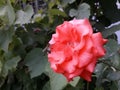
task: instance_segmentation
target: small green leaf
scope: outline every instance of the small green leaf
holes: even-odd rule
[[[6,12],[6,6],[1,6],[0,9],[0,16],[4,16]]]
[[[97,79],[96,82],[96,86],[100,86],[103,82],[101,81],[103,81],[103,77],[105,72],[107,68],[107,66],[106,66],[102,63],[98,63],[96,66],[96,67],[94,71],[95,74]]]
[[[79,5],[77,10],[73,9],[70,10],[69,13],[70,16],[73,17],[75,16],[78,20],[79,19],[89,18],[90,14],[90,7],[87,3],[83,3]]]
[[[67,16],[65,12],[61,11],[58,9],[50,9],[49,11],[50,15],[57,15],[60,16],[58,15],[65,17]]]
[[[104,38],[105,38],[111,35],[117,31],[119,31],[120,29],[120,25],[119,24],[117,25],[118,24],[114,25],[113,26],[108,28],[104,30],[103,30],[102,34]]]
[[[10,44],[12,40],[12,35],[13,37],[14,33],[13,29],[14,31],[13,27],[11,27],[7,30],[0,30],[0,48],[4,50],[6,53],[8,50],[9,44]]]
[[[110,58],[113,66],[120,68],[120,56],[117,52],[115,55]]]
[[[36,48],[34,49],[30,52],[29,52],[25,58],[25,65],[27,65],[29,69],[31,78],[32,78],[36,77],[40,75],[45,71],[45,67],[47,62],[47,58],[42,51],[42,49],[40,48]]]
[[[118,43],[116,43],[118,42],[113,39],[109,39],[106,45],[105,46],[107,52],[104,58],[108,58],[114,56],[112,55],[116,54],[117,50],[118,52],[119,47]]]
[[[98,78],[103,74],[104,70],[105,67],[103,63],[100,63],[96,65],[94,72],[96,74],[96,78],[97,76]]]
[[[0,7],[0,17],[3,21],[4,23],[5,21],[5,25],[6,24],[12,25],[14,23],[15,17],[15,13],[13,8],[9,0],[7,0],[7,5],[3,6]]]
[[[46,67],[46,72],[47,70],[48,75],[50,78],[50,80],[51,90],[62,90],[68,83],[66,79],[63,75],[53,72],[53,70],[51,70],[50,65],[49,67],[49,63]]]
[[[30,5],[26,6],[26,7],[24,11],[22,10],[17,11],[17,20],[16,18],[15,24],[22,24],[20,25],[25,24],[31,23],[30,22],[31,18],[34,13],[33,9],[31,5]]]
[[[9,0],[13,3],[15,3],[16,0]]]
[[[90,14],[90,7],[87,3],[83,3],[79,5],[78,9],[78,13],[77,18],[81,19],[88,18],[89,18]]]
[[[12,25],[14,23],[15,17],[15,13],[10,1],[8,0],[7,1],[8,5],[7,3],[7,15],[9,20],[9,24]]]
[[[69,12],[70,17],[78,16],[77,15],[77,10],[73,9],[72,8]]]
[[[0,6],[5,4],[6,1],[4,0],[0,0]]]
[[[21,59],[19,56],[15,56],[17,57],[13,57],[10,59],[5,60],[2,71],[2,76],[6,77],[5,76],[9,73],[7,72],[15,69],[16,69],[16,67],[18,63]]]
[[[62,2],[64,5],[71,4],[76,1],[74,0],[62,0]]]
[[[118,72],[113,72],[108,74],[107,77],[109,79],[114,81],[115,80],[119,80],[120,78],[120,71],[116,71]]]
[[[51,1],[48,3],[48,4],[49,9],[53,9],[51,8],[55,5],[57,0],[53,1],[55,0]]]
[[[6,27],[6,26],[9,22],[6,12],[7,12],[7,6],[5,5],[6,6],[1,6],[0,9],[0,30],[1,30]]]
[[[77,85],[80,79],[80,77],[76,77],[73,79],[74,80],[69,83],[69,84],[73,86],[74,87]]]

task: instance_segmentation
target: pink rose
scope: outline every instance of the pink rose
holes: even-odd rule
[[[97,59],[105,55],[105,50],[103,46],[107,41],[107,40],[102,38],[102,36],[100,32],[98,33],[93,33],[92,27],[91,26],[88,20],[88,19],[79,20],[73,19],[75,20],[68,21],[70,22],[66,21],[64,23],[56,27],[56,33],[52,35],[52,39],[49,41],[50,47],[49,45],[50,51],[50,53],[48,53],[48,59],[51,65],[51,67],[54,71],[58,73],[62,73],[67,79],[69,81],[73,79],[74,77],[79,76],[83,78],[88,81],[91,81],[91,77],[92,73],[94,70],[96,63]]]

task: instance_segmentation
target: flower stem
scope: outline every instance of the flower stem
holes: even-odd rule
[[[89,82],[87,82],[87,90],[89,90]]]

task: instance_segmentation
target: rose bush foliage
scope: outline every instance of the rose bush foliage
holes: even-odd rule
[[[92,73],[94,70],[96,63],[98,59],[99,58],[105,55],[105,50],[103,46],[107,41],[107,39],[103,39],[102,36],[103,35],[99,32],[100,33],[93,33],[93,31],[88,19],[82,19],[80,20],[74,19],[70,21],[64,21],[64,23],[56,27],[56,33],[52,35],[52,39],[49,41],[50,47],[49,45],[50,51],[50,53],[48,53],[48,58],[51,65],[51,67],[54,71],[58,73],[62,73],[67,79],[69,81],[71,81],[74,77],[79,76],[83,78],[88,81],[91,81],[91,77]]]

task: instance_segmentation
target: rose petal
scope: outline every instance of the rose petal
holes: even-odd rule
[[[57,26],[56,31],[56,33],[60,34],[59,35],[59,39],[60,37],[59,42],[65,42],[70,40],[71,30],[73,29],[72,24],[68,23],[69,22],[65,22],[61,25]],[[63,37],[64,37],[64,38],[63,39]]]
[[[92,73],[88,71],[84,70],[83,71],[80,75],[80,77],[81,77],[90,82],[91,81],[91,77]]]
[[[91,35],[93,33],[92,28],[88,20],[89,19],[79,20],[73,19],[75,20],[70,21],[70,24],[71,22],[74,26],[74,28],[76,28],[79,34],[83,36],[85,35],[89,35],[87,34]]]
[[[63,62],[65,63],[61,64],[61,67],[63,67],[65,71],[66,72],[71,73],[75,71],[75,68],[74,63],[70,63],[73,61],[68,61],[70,62]]]
[[[98,53],[98,55],[97,53],[98,57],[101,57],[105,55],[105,49],[103,48],[103,44],[107,43],[106,42],[106,40],[102,38],[102,37],[101,33],[96,33],[92,35],[92,38],[94,43],[94,47],[97,49]]]
[[[79,61],[78,67],[81,68],[87,65],[92,61],[90,60],[94,57],[93,56],[92,54],[87,52],[83,52],[81,55],[80,54],[78,59]]]
[[[59,64],[63,62],[64,62],[65,58],[64,53],[62,52],[53,52],[49,54],[48,53],[48,58],[49,62],[57,64]]]
[[[92,73],[94,70],[94,68],[96,64],[96,59],[92,59],[94,60],[86,67],[86,70]]]
[[[68,73],[68,72],[63,73],[64,75],[65,77],[66,75],[67,80],[70,81],[75,77],[80,75],[83,70],[84,69],[76,69],[76,71],[72,73]]]

